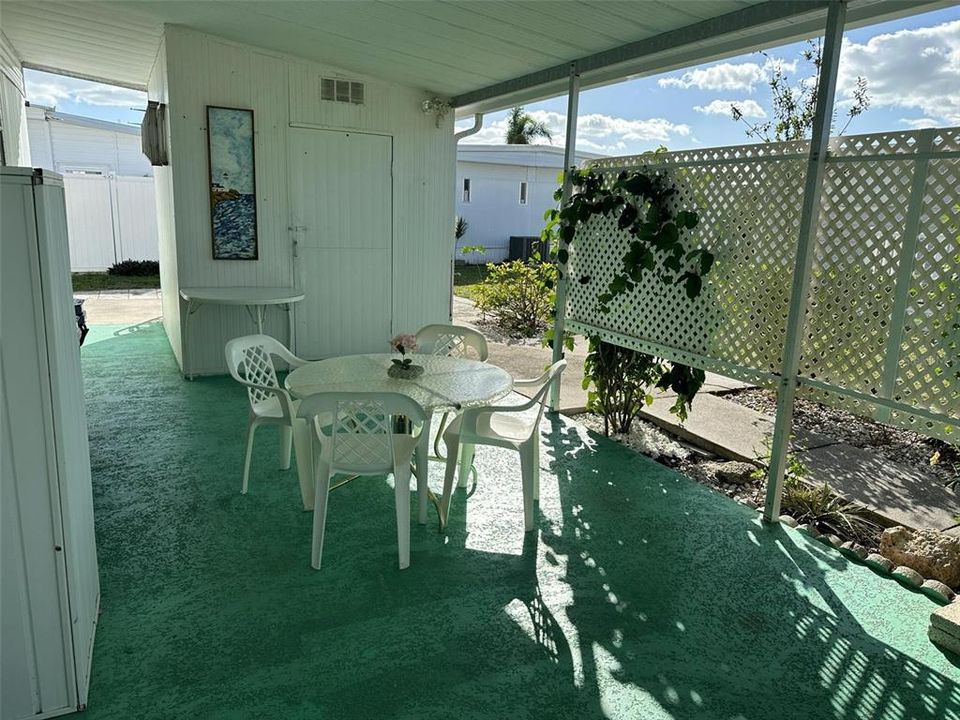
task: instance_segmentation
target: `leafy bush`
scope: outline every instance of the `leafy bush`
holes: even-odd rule
[[[159,265],[158,261],[147,260],[143,261],[137,261],[130,259],[116,263],[109,268],[107,272],[111,275],[134,276],[147,276],[159,274]]]
[[[556,295],[552,289],[556,279],[556,269],[552,264],[539,262],[537,258],[527,262],[516,260],[497,265],[489,263],[487,276],[476,289],[476,306],[486,315],[490,315],[498,326],[512,335],[528,338],[536,336],[545,330]]]
[[[672,389],[678,394],[671,411],[684,421],[693,398],[704,382],[704,371],[675,363],[669,363],[651,355],[603,341],[598,337],[591,337],[584,368],[583,388],[588,391],[588,411],[603,414],[605,434],[625,434],[630,432],[633,420],[645,404],[653,403],[652,388]]]

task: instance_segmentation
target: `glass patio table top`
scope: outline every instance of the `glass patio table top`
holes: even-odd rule
[[[512,391],[513,379],[509,373],[496,366],[470,359],[412,354],[413,364],[424,366],[424,373],[415,379],[388,378],[387,370],[398,355],[385,353],[336,357],[310,363],[294,370],[286,378],[285,385],[292,395],[300,399],[319,392],[396,392],[408,396],[428,411],[454,410],[485,405],[505,397]]]

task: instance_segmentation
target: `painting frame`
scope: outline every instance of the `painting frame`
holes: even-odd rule
[[[207,131],[208,189],[210,204],[211,247],[213,260],[236,260],[259,261],[259,241],[256,187],[255,128],[253,109],[206,105]]]

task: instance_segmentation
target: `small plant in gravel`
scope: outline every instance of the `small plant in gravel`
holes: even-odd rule
[[[944,482],[945,487],[955,491],[960,490],[960,446],[951,446],[944,443],[944,447],[936,449],[930,459],[930,466],[939,466],[947,468],[949,473],[947,478]]]
[[[513,336],[527,338],[535,337],[542,333],[546,327],[555,299],[553,287],[556,277],[556,269],[552,264],[540,262],[539,256],[528,262],[516,260],[495,265],[488,265],[488,274],[475,290],[476,305],[485,315],[489,315],[499,327]]]
[[[835,534],[846,540],[851,540],[870,546],[876,546],[880,528],[867,517],[865,508],[859,504],[848,501],[836,494],[828,483],[816,484],[805,479],[810,471],[803,462],[793,454],[787,456],[787,464],[781,500],[781,509],[784,514],[789,515],[799,522],[815,526],[818,530]],[[759,467],[754,473],[754,479],[765,479],[767,470]]]

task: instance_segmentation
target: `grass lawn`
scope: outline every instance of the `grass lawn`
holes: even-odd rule
[[[487,265],[480,265],[456,264],[454,271],[454,294],[476,301],[475,292],[477,285],[485,279],[487,275]]]
[[[72,273],[72,283],[74,291],[86,291],[120,289],[160,288],[160,275],[133,276],[129,275],[111,275],[106,273],[86,272],[86,273]]]

